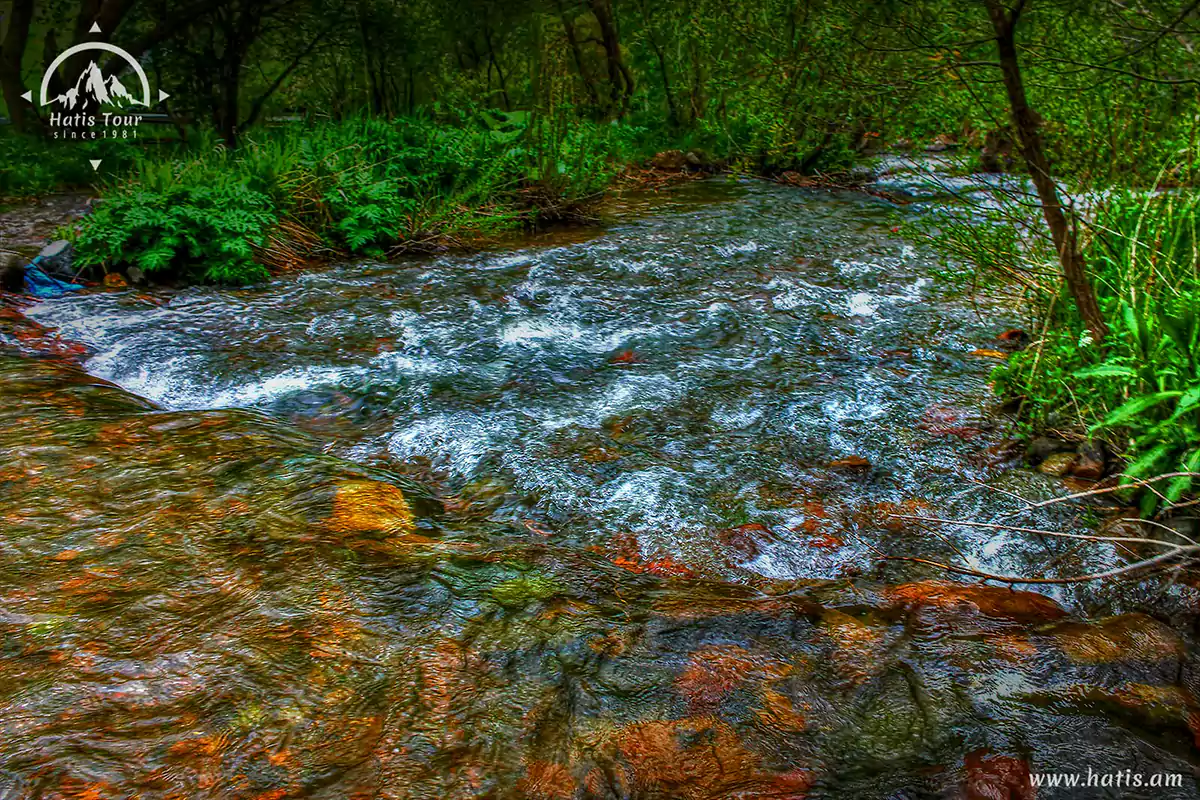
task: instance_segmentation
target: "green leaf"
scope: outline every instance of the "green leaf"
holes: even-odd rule
[[[1155,469],[1170,453],[1173,448],[1172,444],[1164,443],[1158,445],[1144,454],[1125,469],[1122,478],[1122,483],[1140,479],[1151,474]]]
[[[1136,371],[1129,367],[1110,364],[1103,364],[1094,366],[1082,368],[1072,373],[1074,377],[1084,378],[1089,377],[1116,377],[1135,378],[1137,375]]]
[[[1184,392],[1174,391],[1169,391],[1147,395],[1143,395],[1130,400],[1112,412],[1098,425],[1093,426],[1092,430],[1118,425],[1146,411],[1167,400],[1181,396]]]
[[[1184,392],[1177,405],[1176,409],[1171,418],[1171,421],[1177,420],[1178,418],[1200,406],[1200,385],[1191,388]]]
[[[1193,478],[1189,476],[1181,476],[1171,480],[1165,493],[1168,500],[1173,503],[1181,499],[1193,484]],[[1183,461],[1184,471],[1191,472],[1200,471],[1200,447],[1191,451]]]

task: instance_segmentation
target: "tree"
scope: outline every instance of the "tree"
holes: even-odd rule
[[[1102,345],[1109,332],[1087,272],[1075,229],[1069,224],[1046,153],[1041,133],[1042,120],[1030,105],[1025,90],[1015,39],[1017,25],[1027,0],[1020,0],[1011,8],[1006,9],[998,0],[985,0],[995,37],[1001,72],[1010,107],[1010,113],[1019,148],[1037,192],[1043,213],[1068,287],[1080,315],[1096,344]]]
[[[33,16],[33,0],[13,0],[7,18],[7,28],[0,46],[0,88],[13,125],[19,130],[26,130],[29,124],[24,100],[20,97],[25,91],[22,79],[22,66]]]

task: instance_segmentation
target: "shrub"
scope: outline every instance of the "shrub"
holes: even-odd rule
[[[155,191],[135,184],[106,197],[94,213],[81,220],[74,238],[80,267],[108,264],[133,264],[148,274],[163,274],[242,286],[268,277],[266,269],[254,261],[253,245],[264,245],[268,229],[279,220],[269,197],[241,183],[206,184],[188,182]]]
[[[191,280],[244,284],[266,277],[266,270],[254,262],[255,248],[265,244],[272,227],[286,220],[320,235],[334,251],[378,257],[397,244],[428,239],[457,239],[483,235],[546,216],[563,217],[604,190],[618,170],[637,152],[638,128],[581,122],[559,114],[532,121],[527,114],[490,112],[463,117],[448,125],[420,117],[388,121],[363,117],[340,123],[292,126],[250,139],[236,153],[217,147],[175,159],[141,158],[122,182],[106,190],[96,213],[82,221],[74,237],[82,266],[133,264],[147,272]]]

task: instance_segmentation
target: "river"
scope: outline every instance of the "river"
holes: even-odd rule
[[[39,304],[27,316],[89,349],[83,371],[57,361],[5,355],[0,515],[5,519],[0,796],[527,798],[856,798],[991,797],[986,787],[1016,785],[1027,771],[1181,773],[1186,785],[1152,796],[1197,798],[1190,632],[1177,619],[1196,605],[1197,590],[1181,583],[1162,591],[1172,612],[1146,615],[1158,585],[1045,588],[1040,594],[947,581],[939,571],[887,556],[921,556],[1005,574],[1076,575],[1132,559],[1116,546],[968,526],[924,526],[895,515],[1010,521],[1023,502],[1062,495],[1062,483],[1024,468],[987,380],[1004,353],[996,336],[1021,320],[1003,291],[974,297],[903,225],[937,210],[936,196],[903,206],[863,193],[815,191],[721,178],[613,202],[600,229],[555,232],[491,252],[350,265],[280,277],[262,288],[97,292]],[[1024,527],[1079,527],[1081,508],[1069,504],[1019,516]]]

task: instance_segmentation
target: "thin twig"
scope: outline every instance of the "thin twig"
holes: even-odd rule
[[[1177,544],[1141,537],[1108,537],[1095,535],[1079,534],[1009,525],[908,515],[892,514],[893,518],[906,519],[920,522],[945,524],[1001,530],[1009,530],[1024,533],[1039,534],[1074,539],[1099,542],[1125,542],[1154,545],[1161,547],[1179,548]]]
[[[1083,583],[1117,576],[1168,562],[1181,556],[1200,552],[1200,547],[1180,547],[1169,552],[1128,565],[1103,572],[1063,578],[1031,578],[1020,576],[1005,576],[925,559],[911,557],[889,556],[888,560],[904,561],[929,565],[954,573],[972,576],[1009,584],[1035,584],[1042,585]]]
[[[1194,472],[1176,472],[1161,475],[1116,486],[1089,490],[1059,497],[1029,505],[1023,511],[1031,510],[1087,497],[1112,493],[1145,486],[1164,480],[1179,477],[1200,477],[1200,473]]]

